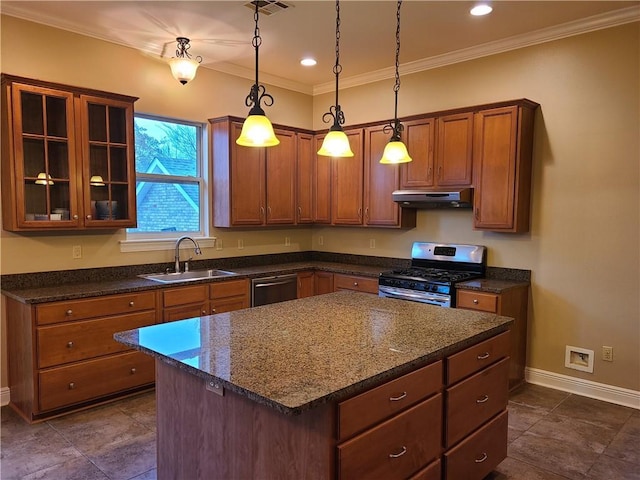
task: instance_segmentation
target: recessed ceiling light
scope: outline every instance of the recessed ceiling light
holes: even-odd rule
[[[473,7],[470,11],[471,15],[477,16],[481,16],[486,15],[492,12],[492,8],[489,4],[483,3],[482,4],[478,4]]]
[[[301,65],[306,66],[314,66],[318,63],[317,62],[315,59],[308,57],[306,58],[304,58],[300,61]]]

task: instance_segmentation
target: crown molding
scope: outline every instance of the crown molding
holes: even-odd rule
[[[278,87],[308,95],[313,95],[313,86],[297,82],[281,77],[262,72],[260,72],[260,83],[264,83],[270,86]],[[255,70],[249,69],[228,63],[222,62],[211,65],[202,65],[203,67],[223,73],[242,78],[248,79],[255,82]]]
[[[440,55],[402,64],[398,67],[403,75],[411,74],[514,50],[573,36],[634,22],[640,21],[640,6],[635,6],[543,29],[533,32],[475,46]],[[395,67],[389,67],[364,74],[339,79],[341,89],[354,87],[376,82],[395,78]],[[335,85],[334,81],[313,86],[313,96],[334,91]]]

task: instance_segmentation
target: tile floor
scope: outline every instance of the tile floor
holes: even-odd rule
[[[508,456],[486,480],[551,480],[574,479],[603,480],[640,480],[640,411],[534,385],[526,385],[511,394],[509,404],[509,443]],[[1,408],[0,449],[0,479],[5,480],[19,479],[76,480],[111,479],[116,480],[148,480],[156,478],[155,417],[155,400],[152,392],[35,425],[28,425],[6,406]]]

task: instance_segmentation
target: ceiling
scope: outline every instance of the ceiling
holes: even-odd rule
[[[255,53],[251,44],[254,27],[253,14],[246,1],[20,1],[2,0],[0,7],[2,13],[138,49],[158,59],[168,59],[175,55],[177,36],[191,38],[190,54],[203,57],[202,66],[249,78],[254,78]],[[640,1],[493,1],[494,12],[484,17],[473,17],[468,13],[473,1],[436,1],[404,0],[401,12],[401,30],[400,73],[404,74],[525,46],[597,29],[640,20]],[[260,14],[259,25],[262,39],[259,62],[260,81],[307,93],[323,93],[334,89],[335,37],[336,10],[334,1],[280,0],[290,7],[269,15]],[[340,78],[340,88],[387,78],[393,78],[395,55],[396,1],[347,0],[340,3],[340,62],[343,68]],[[319,61],[315,67],[302,67],[299,60],[309,54]]]

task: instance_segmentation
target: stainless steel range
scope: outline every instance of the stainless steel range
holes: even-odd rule
[[[379,279],[379,296],[395,298],[448,307],[455,307],[455,283],[485,276],[486,267],[486,247],[475,245],[445,244],[422,242],[414,242],[412,249],[412,259],[410,268],[394,270],[381,273]]]

